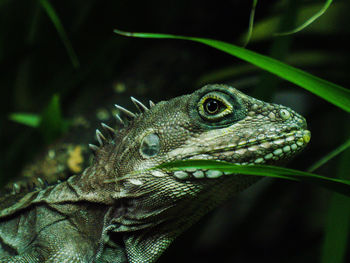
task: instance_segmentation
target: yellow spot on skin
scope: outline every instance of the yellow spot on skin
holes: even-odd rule
[[[67,161],[67,165],[72,172],[75,173],[80,173],[82,170],[82,165],[83,161],[82,150],[80,146],[76,146],[73,150],[69,152],[69,157]]]
[[[303,138],[304,142],[308,143],[309,142],[311,138],[311,134],[309,133],[305,133],[303,136]]]

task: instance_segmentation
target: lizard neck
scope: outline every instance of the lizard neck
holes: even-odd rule
[[[115,197],[116,187],[115,183],[112,183],[112,174],[107,171],[109,170],[105,167],[93,165],[85,169],[81,175],[75,175],[67,179],[68,180],[53,187],[51,191],[49,196],[52,196],[50,202],[69,202],[82,201],[103,204],[107,205],[111,205],[115,204]],[[61,193],[65,193],[64,197],[54,198]]]

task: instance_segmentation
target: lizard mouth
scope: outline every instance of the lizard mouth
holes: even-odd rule
[[[187,159],[207,159],[230,162],[239,165],[253,165],[282,163],[290,159],[303,149],[307,145],[311,138],[311,134],[309,130],[298,129],[290,131],[289,132],[277,137],[267,137],[263,139],[253,141],[249,139],[247,143],[238,143],[238,145],[225,148],[217,149],[209,153],[193,156]],[[221,171],[201,169],[199,170],[190,168],[183,171],[175,171],[174,174],[178,179],[186,179],[191,177],[199,179],[200,178],[218,178],[227,173],[221,172]]]
[[[264,163],[272,164],[283,159],[283,160],[287,160],[305,147],[309,142],[311,138],[311,134],[309,130],[299,130],[293,130],[278,137],[266,136],[260,139],[252,139],[238,143],[238,145],[221,149],[221,153],[212,153],[214,157],[220,157],[216,159],[242,165],[255,164],[266,164]]]

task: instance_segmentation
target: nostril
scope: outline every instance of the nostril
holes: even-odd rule
[[[281,109],[279,112],[280,117],[284,120],[288,120],[291,116],[291,114],[288,110],[284,109]]]

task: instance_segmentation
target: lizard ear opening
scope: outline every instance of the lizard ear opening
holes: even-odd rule
[[[158,154],[160,150],[160,142],[159,137],[158,135],[154,133],[149,133],[151,134],[146,135],[142,140],[140,148],[140,154],[145,158],[149,158],[154,156]]]

